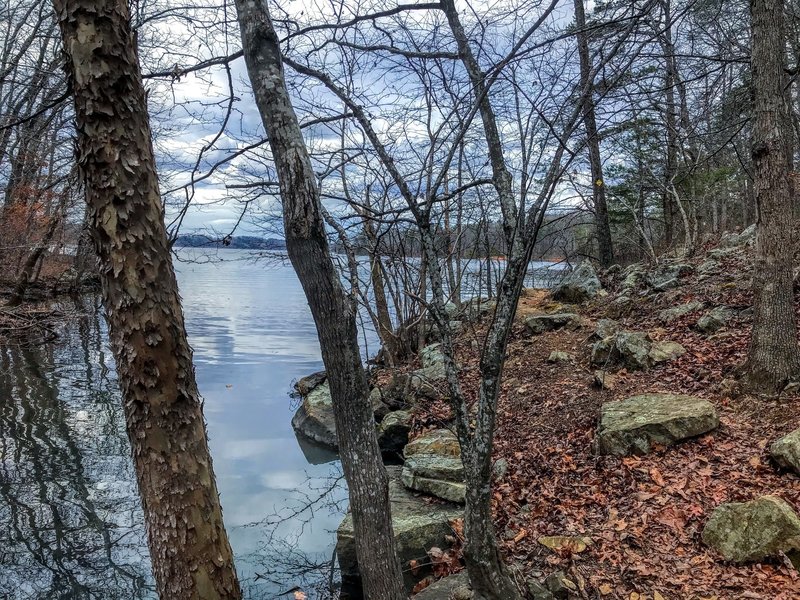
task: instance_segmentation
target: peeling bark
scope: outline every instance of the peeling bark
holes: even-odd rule
[[[146,102],[127,3],[123,0],[54,0],[67,58],[67,70],[74,92],[77,135],[77,158],[86,191],[89,224],[99,261],[109,332],[123,396],[125,415],[146,522],[152,565],[160,597],[165,600],[240,599],[241,594],[223,521],[195,376],[175,276],[170,257],[155,166]]]

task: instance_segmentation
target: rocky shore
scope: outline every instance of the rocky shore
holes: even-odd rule
[[[525,290],[508,350],[495,447],[495,527],[508,563],[534,600],[581,598],[671,599],[676,598],[800,598],[800,580],[791,563],[800,557],[800,428],[799,386],[789,386],[782,395],[795,401],[775,404],[740,393],[733,375],[746,350],[750,315],[749,266],[753,230],[728,235],[690,260],[666,259],[655,265],[636,264],[598,274],[587,261],[551,290]],[[431,340],[415,361],[395,373],[381,372],[371,395],[381,447],[401,465],[390,467],[395,531],[409,590],[424,600],[447,600],[472,597],[459,560],[464,487],[459,445],[452,431],[439,344]],[[335,449],[336,439],[329,392],[321,374],[297,382],[303,401],[292,423],[306,436]],[[463,380],[474,381],[478,361],[474,341],[491,302],[467,303],[473,310],[453,315],[454,328],[470,333],[457,337],[456,355]],[[359,587],[349,516],[339,528],[337,550],[346,586]]]

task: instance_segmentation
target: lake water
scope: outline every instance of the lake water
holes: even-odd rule
[[[271,598],[299,584],[315,599],[314,584],[324,585],[335,542],[334,532],[346,507],[346,493],[334,455],[298,441],[289,422],[297,405],[290,395],[293,380],[322,368],[315,328],[297,277],[288,265],[255,263],[244,252],[228,250],[218,252],[211,261],[181,262],[176,265],[199,387],[204,398],[210,443],[225,519],[247,598]],[[41,346],[0,344],[0,599],[152,599],[154,595],[143,525],[107,334],[96,299],[86,298],[82,309],[90,316],[65,323],[57,340]],[[378,349],[368,327],[362,337],[370,355]]]

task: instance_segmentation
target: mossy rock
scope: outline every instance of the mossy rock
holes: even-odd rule
[[[703,303],[698,301],[693,301],[677,306],[662,310],[659,314],[659,320],[663,323],[669,323],[692,312],[693,312],[703,309]]]
[[[552,298],[555,300],[578,304],[596,297],[602,288],[602,285],[594,268],[589,261],[584,261],[578,267],[567,274],[557,286],[553,289]]]
[[[736,563],[755,562],[787,552],[800,550],[800,519],[792,508],[783,500],[775,496],[768,495],[748,502],[722,504],[714,510],[702,533],[703,542],[716,550],[727,560]]]
[[[656,444],[667,446],[689,438],[703,434],[716,428],[719,422],[715,407],[706,400],[691,396],[668,394],[646,394],[632,397],[621,401],[607,403],[602,406],[597,435],[597,449],[599,453],[615,455],[648,454]]]
[[[774,461],[782,467],[794,470],[796,472],[800,473],[800,429],[797,429],[779,439],[770,446],[770,453]]]

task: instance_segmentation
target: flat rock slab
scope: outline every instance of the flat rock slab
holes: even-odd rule
[[[452,539],[453,533],[451,522],[463,516],[463,508],[448,504],[434,505],[424,498],[416,496],[400,483],[400,467],[389,466],[387,469],[390,479],[389,491],[391,504],[393,529],[396,547],[400,560],[406,586],[409,591],[421,580],[431,573],[427,551],[435,546],[446,551],[450,546],[448,539]],[[348,513],[337,530],[337,545],[336,550],[342,574],[343,587],[349,590],[359,589],[360,585],[354,539],[352,516]],[[409,563],[414,559],[420,567],[412,572]]]
[[[465,502],[465,490],[463,464],[460,457],[449,457],[430,454],[419,454],[407,458],[402,471],[402,482],[408,488],[433,495],[450,502],[461,503]]]
[[[722,504],[714,510],[702,533],[703,541],[716,550],[727,560],[737,563],[753,562],[776,556],[780,553],[800,549],[800,520],[792,508],[783,500],[775,496],[764,496],[750,502]]]
[[[714,406],[706,400],[690,396],[667,394],[646,394],[615,402],[607,403],[602,406],[597,435],[597,449],[599,453],[619,456],[649,453],[655,444],[667,446],[712,430],[718,426],[719,420]]]
[[[782,467],[790,469],[800,473],[800,429],[797,429],[784,436],[772,444],[770,448],[770,453],[774,461]]]
[[[401,481],[407,488],[429,494],[451,502],[464,503],[465,497],[464,470],[457,438],[451,431],[442,429],[427,432],[413,440],[405,447],[404,454],[406,459],[402,470]]]

